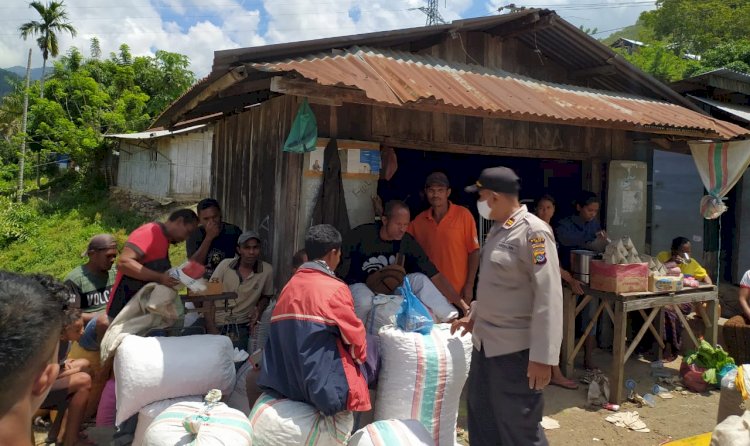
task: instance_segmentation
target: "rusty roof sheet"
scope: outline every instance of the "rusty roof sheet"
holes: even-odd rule
[[[608,123],[617,123],[645,131],[661,128],[690,130],[727,139],[749,134],[748,130],[730,123],[715,119],[674,104],[618,93],[550,83],[479,66],[451,63],[429,56],[420,56],[410,53],[355,46],[345,51],[337,50],[327,53],[278,62],[249,64],[255,70],[277,72],[294,72],[321,85],[354,87],[363,91],[368,98],[380,103],[399,106],[404,104],[436,101],[458,109],[479,110],[494,116],[520,120],[551,119],[562,124],[604,126]]]

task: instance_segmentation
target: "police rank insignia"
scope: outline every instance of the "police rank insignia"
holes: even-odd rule
[[[545,246],[545,239],[541,237],[535,237],[528,240],[531,246],[533,261],[534,265],[544,265],[547,261]]]
[[[503,229],[508,229],[512,227],[515,222],[515,220],[512,216],[510,219],[509,217],[503,225]]]

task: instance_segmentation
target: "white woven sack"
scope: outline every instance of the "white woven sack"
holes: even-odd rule
[[[250,403],[248,399],[247,388],[247,377],[253,368],[252,362],[250,360],[246,360],[237,372],[236,375],[235,384],[232,393],[227,396],[224,401],[229,407],[240,411],[247,415],[251,411]]]
[[[225,393],[230,393],[234,385],[235,375],[232,344],[228,337],[217,335],[202,335],[179,337],[143,337],[132,335],[126,337],[118,347],[114,362],[114,370],[116,385],[116,425],[120,424],[149,404],[166,399],[206,393],[213,389],[218,389]]]
[[[712,433],[710,446],[750,446],[750,410],[746,410],[742,416],[732,415],[717,425]]]
[[[368,315],[364,322],[367,333],[377,335],[380,329],[385,326],[395,324],[396,316],[401,310],[403,300],[403,296],[397,295],[385,295],[379,294],[372,297],[372,305]]]
[[[355,313],[360,320],[365,321],[372,308],[373,300],[375,293],[368,288],[365,283],[356,283],[349,286],[351,294],[352,294]]]
[[[282,398],[275,398],[265,392],[256,402],[249,417],[252,428],[252,445],[258,446],[302,445],[311,446],[333,446],[346,445],[353,426],[353,417],[351,412],[342,412],[333,416],[326,416],[309,404]]]
[[[379,446],[383,445],[392,446],[434,446],[435,443],[432,437],[422,424],[416,420],[381,420],[370,424],[355,432],[349,441],[348,446]]]
[[[189,396],[169,399],[167,400],[158,401],[148,405],[139,411],[137,425],[132,446],[141,446],[147,429],[157,416],[159,415],[172,405],[183,402],[203,402],[203,397],[199,395],[195,395],[193,396]]]
[[[448,322],[458,317],[458,311],[436,287],[426,275],[419,273],[413,273],[406,276],[409,280],[413,292],[430,311],[437,322]]]
[[[203,403],[187,402],[173,405],[168,408],[157,417],[147,429],[144,437],[143,446],[173,446],[182,445],[205,446],[252,446],[250,423],[245,415],[239,411],[229,408],[225,404],[220,403],[204,412],[206,405]],[[197,416],[192,423],[186,422],[186,417]]]
[[[377,398],[375,406],[375,420],[402,419],[415,419],[421,422],[438,446],[454,446],[456,442],[456,425],[460,396],[468,374],[472,350],[471,336],[450,335],[450,324],[436,324],[429,335],[401,331],[393,326],[384,327],[380,332],[380,351],[382,362],[378,381]]]

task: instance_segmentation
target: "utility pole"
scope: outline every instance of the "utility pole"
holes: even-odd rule
[[[422,7],[416,8],[426,14],[426,26],[432,26],[444,24],[446,23],[442,17],[439,12],[438,1],[440,0],[427,0],[428,5],[426,7]]]
[[[26,151],[26,135],[27,127],[28,105],[28,98],[30,83],[30,71],[32,51],[33,50],[29,49],[27,66],[26,69],[26,73],[24,97],[24,105],[22,121],[22,138],[21,155],[19,161],[19,175],[17,197],[17,202],[21,203],[23,198],[24,184],[25,155]]]

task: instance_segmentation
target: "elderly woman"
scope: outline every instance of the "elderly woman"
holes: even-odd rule
[[[690,241],[684,237],[677,237],[672,242],[670,252],[664,251],[659,253],[657,257],[659,261],[665,264],[673,263],[677,265],[682,273],[686,276],[691,277],[701,283],[711,285],[712,281],[706,270],[700,265],[698,261],[692,258],[692,254]],[[689,314],[693,309],[692,304],[682,304],[672,307],[665,308],[665,342],[664,361],[669,362],[673,361],[680,350],[682,342],[681,335],[683,327],[677,315],[676,311],[680,311],[685,315]]]
[[[551,227],[551,220],[554,215],[556,207],[554,198],[546,194],[537,200],[535,208],[535,214]],[[578,388],[578,384],[564,376],[559,365],[553,367],[552,376],[550,383],[564,388],[573,390]],[[574,278],[571,273],[561,267],[560,270],[562,279],[573,291],[577,295],[583,295],[582,283]]]

